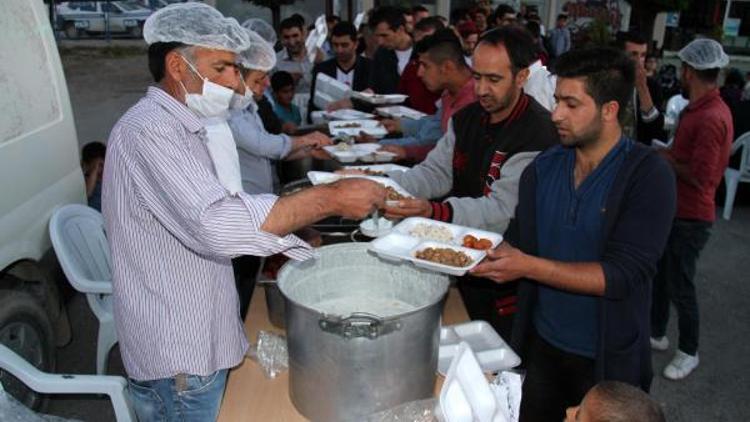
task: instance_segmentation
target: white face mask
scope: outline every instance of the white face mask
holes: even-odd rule
[[[188,108],[189,108],[201,117],[207,118],[214,117],[220,117],[226,115],[234,92],[233,90],[217,84],[202,76],[192,64],[188,60],[183,57],[183,59],[188,65],[194,73],[203,79],[203,88],[201,94],[189,94],[180,80],[180,84],[185,92],[185,101]]]
[[[253,96],[253,92],[245,86],[245,90],[244,95],[240,95],[235,92],[232,97],[229,108],[232,110],[244,110],[254,101]],[[243,80],[243,86],[245,85]]]

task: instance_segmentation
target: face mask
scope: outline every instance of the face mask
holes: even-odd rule
[[[253,92],[249,89],[245,85],[243,80],[243,85],[245,88],[244,94],[240,95],[235,92],[232,97],[229,108],[232,110],[244,110],[254,101],[253,96]]]
[[[230,89],[214,83],[202,76],[192,64],[183,57],[185,61],[194,73],[203,79],[203,88],[201,94],[189,94],[180,80],[180,84],[185,92],[185,101],[188,108],[189,108],[201,117],[209,118],[212,117],[221,117],[227,113],[234,91]]]

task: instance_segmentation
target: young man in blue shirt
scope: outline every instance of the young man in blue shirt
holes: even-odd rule
[[[621,121],[633,91],[634,77],[633,63],[621,51],[601,49],[572,51],[562,56],[557,65],[556,107],[552,116],[562,143],[540,154],[525,170],[520,180],[518,208],[506,234],[507,241],[489,255],[489,259],[475,268],[472,273],[501,282],[521,279],[518,294],[518,312],[514,325],[512,345],[521,355],[527,370],[520,415],[522,421],[546,421],[563,419],[566,407],[577,404],[591,387],[601,380],[623,381],[648,390],[652,378],[649,338],[651,284],[658,260],[664,248],[675,212],[675,178],[667,163],[653,151],[622,135]]]

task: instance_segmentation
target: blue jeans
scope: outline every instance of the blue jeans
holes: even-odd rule
[[[147,381],[139,381],[128,379],[130,394],[139,422],[167,421],[194,421],[198,422],[215,421],[218,415],[224,391],[227,375],[227,370],[223,369],[207,376],[187,375],[180,375],[170,378]]]

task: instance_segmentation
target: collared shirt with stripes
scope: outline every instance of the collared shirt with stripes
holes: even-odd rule
[[[240,364],[248,345],[239,315],[239,305],[230,258],[240,255],[266,256],[280,252],[300,261],[313,256],[309,246],[294,236],[279,237],[259,230],[278,197],[271,195],[230,194],[220,183],[207,150],[205,131],[197,116],[184,105],[159,88],[151,87],[144,98],[127,111],[114,127],[109,139],[105,166],[102,205],[112,260],[114,317],[122,358],[129,377],[138,380],[151,380],[171,377],[180,373],[204,375]]]

